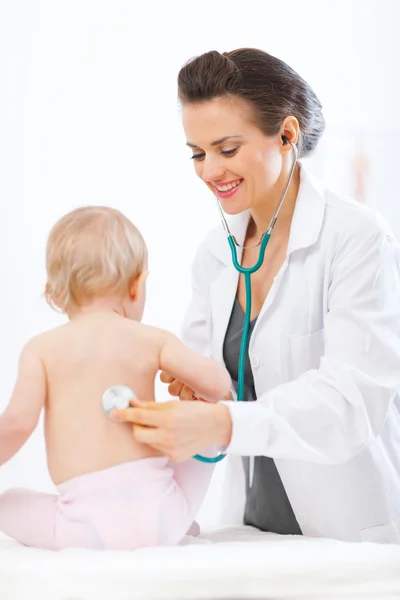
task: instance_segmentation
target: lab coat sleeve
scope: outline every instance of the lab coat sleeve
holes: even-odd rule
[[[181,340],[192,350],[206,356],[211,356],[211,308],[206,280],[207,256],[207,251],[202,244],[198,250],[192,265],[191,282],[192,296],[190,304],[184,318],[181,330]]]
[[[332,260],[328,298],[328,309],[324,323],[324,350],[319,369],[306,371],[296,380],[281,385],[260,396],[254,403],[223,402],[230,410],[233,426],[232,437],[226,453],[308,461],[323,464],[338,464],[348,461],[356,455],[379,434],[400,388],[400,326],[399,249],[395,240],[376,228],[371,232],[343,242]]]

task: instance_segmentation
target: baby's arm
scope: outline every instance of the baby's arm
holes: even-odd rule
[[[0,466],[11,459],[27,440],[36,428],[46,395],[46,379],[44,366],[38,352],[36,340],[32,340],[24,348],[20,356],[18,376],[11,399],[7,408],[0,416]]]
[[[163,342],[160,354],[160,369],[167,372],[172,376],[181,381],[196,392],[197,395],[206,399],[217,400],[225,399],[230,393],[231,383],[231,379],[228,372],[225,367],[213,359],[205,357],[191,350],[182,343],[177,337],[170,333],[166,333]]]

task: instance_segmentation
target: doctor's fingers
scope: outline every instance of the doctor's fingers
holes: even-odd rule
[[[165,449],[165,434],[164,430],[157,429],[139,425],[133,425],[133,435],[136,441],[142,444],[150,446],[164,453]]]
[[[152,447],[175,462],[185,461],[191,456],[183,445],[178,443],[178,437],[176,432],[172,432],[164,429],[150,428],[138,425],[133,425],[133,435],[136,441],[144,445]]]
[[[160,378],[161,382],[168,384],[169,384],[175,381],[175,378],[167,372],[166,371],[162,371],[160,375]]]
[[[176,379],[168,386],[168,391],[171,396],[178,397],[182,400],[195,400],[198,399],[194,397],[194,390],[180,381]]]
[[[148,406],[141,408],[130,408],[117,410],[112,412],[111,415],[117,419],[127,422],[130,422],[136,425],[142,425],[148,427],[158,427],[163,423],[165,416],[162,410],[152,409]]]
[[[168,393],[172,396],[179,396],[184,385],[180,380],[174,379],[172,383],[168,386]]]
[[[185,385],[183,385],[182,389],[179,396],[180,400],[184,400],[193,401],[198,399],[195,395],[194,390],[191,388]]]

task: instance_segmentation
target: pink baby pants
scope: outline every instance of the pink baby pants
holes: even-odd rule
[[[50,495],[22,489],[9,490],[0,495],[0,531],[25,545],[54,550],[69,548],[132,550],[140,547],[177,544],[187,533],[198,511],[206,493],[214,465],[201,463],[193,459],[180,463],[173,463],[164,457],[151,457],[123,464],[104,470],[76,477],[57,487],[59,495]]]

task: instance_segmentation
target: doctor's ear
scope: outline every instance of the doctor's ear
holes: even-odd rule
[[[292,148],[291,144],[297,144],[299,139],[300,131],[298,120],[294,116],[290,116],[285,118],[282,124],[280,133],[282,142],[281,149],[282,153],[291,152]]]

